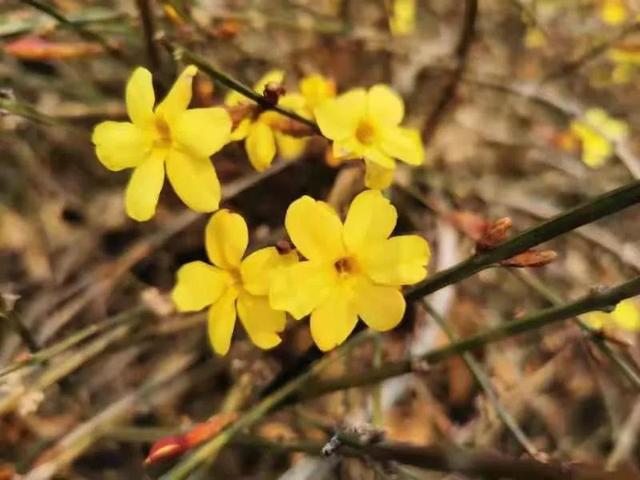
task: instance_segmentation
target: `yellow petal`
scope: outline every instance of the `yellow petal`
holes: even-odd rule
[[[247,118],[243,118],[240,122],[236,127],[231,133],[230,137],[230,141],[238,141],[244,139],[248,135],[250,127],[251,127],[252,123],[251,119]]]
[[[607,313],[601,312],[591,312],[586,314],[582,317],[587,325],[594,329],[601,330],[604,326],[606,322],[610,319]]]
[[[154,154],[143,163],[136,167],[131,176],[125,192],[125,207],[128,216],[138,221],[145,221],[150,219],[154,215],[160,194],[164,181],[164,161],[161,155]]]
[[[404,104],[402,98],[395,92],[387,86],[382,84],[378,84],[370,88],[367,95],[367,101],[368,115],[374,119],[379,124],[385,127],[398,125],[402,120],[404,116]]]
[[[285,226],[290,238],[300,253],[308,259],[329,262],[333,262],[342,257],[344,253],[342,237],[343,233],[343,226],[336,212],[325,202],[317,201],[308,196],[303,196],[291,204],[287,211],[285,219]]]
[[[383,131],[380,146],[384,152],[388,155],[411,165],[421,165],[424,161],[424,149],[419,131],[415,129],[400,127],[389,127]]]
[[[192,86],[193,80],[198,70],[196,66],[192,65],[186,67],[175,82],[167,95],[157,108],[156,112],[164,117],[171,123],[182,113],[187,109],[192,97]]]
[[[394,176],[395,168],[385,168],[376,163],[368,161],[365,161],[365,185],[367,188],[381,190],[388,188],[392,184]]]
[[[247,226],[243,218],[239,214],[233,213],[226,209],[217,212],[212,216],[207,225],[205,231],[205,244],[207,253],[212,263],[226,270],[235,269],[240,267],[241,260],[248,244],[248,231]]]
[[[399,289],[395,287],[383,286],[376,285],[367,280],[360,281],[354,296],[354,301],[359,316],[369,327],[377,331],[386,331],[392,329],[400,323],[404,314],[406,304],[403,296]]]
[[[306,148],[307,142],[307,138],[299,138],[277,132],[274,132],[279,155],[285,160],[293,160],[301,156],[304,152]]]
[[[314,114],[319,127],[322,133],[331,140],[343,140],[354,136],[360,121],[366,113],[367,94],[364,89],[356,89],[324,102],[314,109]]]
[[[632,332],[637,332],[640,328],[640,311],[636,305],[632,300],[624,300],[617,305],[617,306],[611,314],[612,317],[618,327],[624,330]]]
[[[325,351],[329,351],[343,343],[353,330],[357,322],[357,314],[350,289],[345,284],[341,284],[334,287],[330,293],[325,299],[311,314],[310,327],[312,338],[320,350]]]
[[[174,303],[178,311],[197,311],[216,302],[229,286],[229,275],[222,270],[201,261],[194,261],[184,265],[178,270],[176,284],[171,294]]]
[[[189,208],[199,212],[211,212],[218,208],[221,197],[221,190],[218,178],[210,159],[206,157],[202,158],[193,156],[181,150],[173,149],[167,157],[167,173],[170,182],[176,194]]]
[[[374,163],[382,168],[391,169],[395,168],[395,162],[393,159],[377,146],[373,145],[375,146],[364,147],[362,157],[370,163]]]
[[[126,105],[128,116],[134,124],[145,127],[152,123],[154,119],[153,110],[155,99],[151,73],[146,69],[142,67],[138,67],[134,71],[129,80],[126,87]]]
[[[188,151],[195,156],[203,158],[208,157],[219,150],[229,141],[232,122],[230,117],[226,110],[216,107],[210,108],[199,108],[187,110],[180,115],[172,126],[172,133],[176,142],[184,149]]]
[[[397,212],[394,206],[377,190],[366,190],[355,197],[350,206],[344,225],[344,242],[349,252],[355,252],[363,245],[374,243],[388,238],[396,225],[397,217]]]
[[[208,334],[211,346],[218,355],[226,355],[229,349],[233,333],[236,316],[236,308],[235,304],[237,295],[235,289],[228,289],[210,308],[208,314]]]
[[[304,261],[291,266],[280,269],[273,274],[270,290],[269,300],[272,308],[289,312],[294,318],[299,319],[309,314],[330,292],[337,279],[337,274],[332,265],[320,264],[314,262]]]
[[[276,270],[297,263],[297,255],[293,252],[281,255],[275,247],[267,247],[258,250],[246,257],[242,262],[240,268],[241,276],[244,289],[254,295],[268,295],[271,281]]]
[[[94,129],[92,136],[92,141],[96,147],[96,153],[99,160],[107,169],[114,171],[118,171],[127,168],[135,167],[141,164],[148,158],[151,153],[151,144],[144,134],[143,131],[133,124],[128,122],[122,122],[106,121],[97,125]]]
[[[308,107],[312,110],[326,100],[335,96],[336,90],[335,82],[319,74],[312,74],[305,77],[300,81],[299,88],[301,93],[305,100]]]
[[[238,315],[249,337],[254,344],[260,348],[265,349],[269,349],[277,346],[281,341],[281,337],[276,333],[284,331],[286,321],[286,316],[285,312],[272,309],[268,302],[268,298],[264,296],[255,296],[248,293],[241,293],[237,302]]]
[[[261,77],[254,85],[254,90],[258,93],[262,95],[264,92],[265,87],[269,84],[282,84],[284,81],[285,72],[281,70],[273,69],[275,70],[271,70]]]
[[[358,252],[358,262],[368,277],[377,283],[394,286],[414,284],[425,278],[427,273],[426,268],[430,255],[429,245],[425,239],[416,235],[404,235],[393,237],[371,245]]]
[[[270,166],[272,161],[275,156],[276,150],[275,140],[273,132],[269,126],[264,123],[257,121],[252,124],[245,142],[247,152],[250,162],[257,171],[263,171]]]

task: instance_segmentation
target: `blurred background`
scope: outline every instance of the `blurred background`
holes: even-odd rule
[[[509,216],[517,233],[585,200],[640,177],[636,129],[640,122],[640,3],[636,0],[288,0],[2,1],[0,9],[0,478],[138,479],[158,475],[166,465],[144,466],[152,442],[189,428],[219,412],[244,408],[280,373],[298,362],[311,343],[305,323],[291,323],[280,346],[270,352],[259,351],[238,328],[229,355],[216,358],[207,343],[204,314],[177,315],[167,297],[179,265],[205,257],[202,231],[208,216],[186,211],[169,187],[164,189],[155,218],[139,224],[124,215],[123,190],[130,172],[111,173],[97,161],[91,142],[92,126],[105,119],[125,120],[124,87],[133,67],[143,64],[153,72],[159,99],[182,68],[169,51],[172,44],[196,52],[221,70],[249,86],[274,67],[286,71],[286,90],[294,91],[303,76],[318,72],[334,80],[338,90],[388,83],[406,99],[406,124],[421,129],[427,152],[423,168],[398,168],[389,194],[400,213],[399,230],[420,232],[432,245],[431,273],[468,258],[487,222]],[[333,457],[326,459],[251,443],[257,438],[278,442],[326,441],[326,432],[337,425],[361,423],[383,430],[388,439],[423,445],[444,442],[534,457],[634,468],[640,459],[637,439],[640,428],[639,387],[573,321],[480,349],[470,359],[454,358],[429,367],[429,371],[297,403],[262,418],[242,442],[227,447],[196,478],[374,479],[379,478],[457,479],[466,477]],[[432,312],[417,304],[400,327],[352,349],[322,373],[328,377],[367,369],[449,343],[437,320],[445,320],[457,336],[467,336],[544,307],[579,297],[598,285],[613,285],[640,272],[638,209],[630,209],[548,243],[559,257],[547,266],[522,270],[493,268],[428,297]],[[334,166],[322,138],[312,138],[298,160],[277,162],[263,175],[253,172],[241,143],[229,144],[214,160],[226,193],[225,205],[243,214],[251,227],[252,249],[285,239],[282,223],[287,205],[302,194],[325,198],[342,211],[362,186],[362,169],[352,164]],[[635,372],[640,356],[636,343],[640,313],[632,300],[616,315],[586,316]],[[221,104],[226,92],[201,73],[194,84],[194,106]]]

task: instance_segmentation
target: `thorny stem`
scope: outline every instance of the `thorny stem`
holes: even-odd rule
[[[287,399],[288,403],[315,397],[335,391],[379,382],[389,378],[419,370],[420,364],[428,365],[436,363],[453,356],[477,349],[486,345],[555,323],[592,311],[610,308],[622,300],[640,294],[640,276],[602,293],[590,293],[574,302],[542,310],[528,315],[521,319],[505,323],[494,328],[465,338],[443,347],[432,350],[423,355],[416,358],[386,364],[382,368],[347,375],[332,380],[322,381],[306,386],[299,394],[294,397]]]
[[[265,110],[272,110],[292,119],[307,126],[312,129],[315,133],[320,134],[319,126],[314,122],[296,113],[273,104],[262,95],[230,76],[211,65],[205,58],[183,47],[172,46],[173,52],[177,59],[196,65],[201,70],[208,75],[215,81],[229,89],[234,90],[251,100]]]
[[[528,438],[517,422],[509,412],[498,396],[487,374],[471,352],[464,352],[461,356],[474,377],[495,409],[498,415],[507,428],[511,431],[515,438],[528,453],[535,458],[538,450]],[[441,315],[428,302],[422,301],[423,306],[444,332],[452,343],[459,340],[458,336]]]

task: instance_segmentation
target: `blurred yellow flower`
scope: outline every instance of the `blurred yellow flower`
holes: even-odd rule
[[[390,31],[394,35],[399,36],[411,34],[415,31],[416,17],[416,0],[393,0],[391,14],[389,20]]]
[[[607,52],[608,58],[615,64],[611,76],[612,81],[616,83],[622,84],[630,82],[634,73],[635,73],[640,65],[640,51],[636,48],[625,48],[620,47],[616,48],[610,48]]]
[[[524,41],[524,45],[530,49],[534,49],[543,47],[547,45],[547,39],[543,31],[539,28],[532,26],[527,28]]]
[[[585,164],[592,168],[600,168],[613,153],[613,142],[620,140],[628,134],[629,130],[628,125],[624,122],[613,118],[608,115],[606,111],[598,108],[592,108],[587,111],[582,119],[573,121],[570,126],[571,132],[580,139],[582,147],[582,159]]]
[[[299,84],[299,89],[304,101],[304,108],[308,111],[304,116],[308,118],[313,118],[314,113],[314,109],[326,100],[335,97],[336,93],[336,86],[334,81],[319,74],[311,74],[302,78]]]
[[[270,301],[273,308],[285,310],[298,319],[311,314],[310,326],[313,339],[321,350],[328,351],[343,343],[355,327],[359,316],[373,330],[385,331],[395,327],[401,320],[405,310],[405,301],[400,289],[402,285],[414,284],[425,278],[430,251],[427,241],[416,235],[404,235],[389,238],[396,224],[397,214],[395,207],[377,190],[366,190],[352,201],[344,225],[335,211],[326,203],[304,196],[292,203],[286,214],[285,227],[293,243],[306,260],[279,270],[274,276],[270,291]]]
[[[165,98],[154,110],[155,97],[151,73],[141,66],[134,71],[126,86],[126,107],[131,122],[104,121],[95,127],[92,138],[98,158],[105,167],[114,171],[130,168],[135,168],[125,192],[125,205],[128,216],[139,221],[145,221],[153,217],[164,181],[165,171],[175,192],[187,206],[196,211],[207,212],[218,209],[221,193],[218,178],[209,156],[221,149],[229,140],[231,121],[229,114],[221,107],[187,109],[192,97],[192,81],[197,72],[196,66],[189,66],[182,72]]]
[[[640,331],[640,311],[635,303],[631,300],[622,300],[611,313],[599,312],[592,312],[585,315],[585,320],[587,324],[593,328],[598,329],[606,328],[608,326],[614,326],[622,330],[633,332]]]
[[[390,178],[395,167],[395,158],[411,165],[421,165],[424,160],[424,150],[418,130],[399,126],[404,116],[404,103],[398,95],[385,85],[375,85],[367,91],[361,88],[352,90],[333,99],[327,100],[315,108],[315,116],[322,133],[333,142],[333,150],[335,158],[363,158],[368,166],[372,164],[387,170],[386,178]],[[380,178],[379,173],[368,174],[368,178]],[[371,188],[381,188],[375,183],[366,185]]]
[[[603,22],[609,25],[618,25],[623,23],[630,17],[630,13],[625,1],[626,0],[601,0],[600,4],[599,15]]]
[[[294,252],[281,256],[275,247],[262,248],[242,259],[248,243],[248,228],[242,217],[223,208],[212,216],[205,230],[205,243],[207,254],[213,265],[200,261],[196,261],[185,264],[177,271],[177,281],[172,293],[172,299],[180,312],[197,311],[209,306],[208,321],[208,332],[211,345],[216,353],[224,356],[229,349],[237,315],[253,343],[264,349],[275,347],[281,340],[278,334],[285,329],[286,313],[270,308],[268,294],[273,273],[283,266],[297,262],[297,256]]]
[[[283,133],[274,128],[275,125],[282,122],[283,116],[276,112],[256,110],[256,114],[243,118],[231,134],[231,140],[245,140],[245,146],[250,162],[257,171],[263,171],[269,167],[278,151],[285,160],[293,159],[300,155],[304,149],[306,144],[304,139],[294,137]],[[284,72],[279,70],[272,70],[263,76],[254,86],[254,90],[262,95],[267,85],[278,85],[283,83],[284,77]],[[298,93],[279,97],[278,105],[300,114],[304,104],[303,98]],[[225,104],[230,107],[241,105],[252,104],[250,100],[235,91],[230,91],[225,100]]]

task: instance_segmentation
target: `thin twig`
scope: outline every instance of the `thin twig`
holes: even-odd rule
[[[344,352],[351,348],[356,344],[371,337],[367,332],[362,332],[343,345],[332,355],[325,356],[318,361],[303,373],[266,397],[246,412],[236,421],[227,428],[197,449],[194,453],[184,459],[162,477],[161,480],[180,480],[186,478],[189,474],[214,455],[238,433],[251,426],[268,413],[277,407],[289,396],[298,390],[311,378],[322,370]]]
[[[394,461],[431,470],[464,473],[475,476],[483,474],[493,479],[498,475],[508,478],[546,480],[566,479],[583,480],[627,480],[622,472],[605,473],[595,468],[552,462],[544,463],[528,459],[518,459],[488,451],[473,450],[447,445],[416,446],[399,443],[363,444],[345,438],[346,444],[338,449],[337,454],[344,456],[364,457],[381,462]],[[230,441],[233,446],[254,448],[261,451],[278,452],[301,452],[320,457],[324,443],[306,440],[284,441],[274,441],[258,436],[239,434]],[[132,443],[150,443],[166,436],[180,434],[179,429],[128,426],[115,428],[108,433],[108,437],[117,441]],[[524,476],[518,475],[524,471]],[[468,462],[462,460],[473,460]]]
[[[180,46],[172,46],[173,52],[177,59],[195,65],[215,81],[229,89],[236,91],[254,102],[264,110],[272,110],[303,124],[310,128],[317,134],[321,134],[319,128],[316,123],[296,113],[278,106],[267,99],[262,95],[256,92],[251,88],[216,68],[203,57],[190,50]]]
[[[456,61],[455,67],[451,73],[449,81],[443,90],[436,105],[422,127],[422,138],[426,145],[434,135],[437,128],[450,105],[454,99],[461,79],[466,67],[466,63],[473,39],[478,10],[478,4],[477,0],[465,0],[464,11],[464,15],[459,38],[454,53]]]
[[[461,356],[471,372],[489,400],[495,408],[497,414],[505,425],[512,433],[515,438],[526,451],[535,459],[539,451],[528,438],[517,422],[509,412],[498,396],[487,373],[471,352],[464,352]],[[452,343],[458,341],[459,339],[455,332],[448,325],[443,317],[427,302],[423,301],[422,303],[426,310],[438,324]]]
[[[153,70],[157,70],[160,66],[160,56],[155,39],[155,27],[152,8],[149,0],[136,0],[136,4],[138,9],[143,29],[145,43],[147,51],[148,61],[150,66]]]
[[[16,313],[7,309],[4,309],[0,304],[0,318],[6,321],[9,325],[18,335],[31,353],[37,352],[40,348],[38,343],[29,330],[24,324]]]
[[[582,318],[578,317],[574,319],[576,324],[587,336],[592,343],[613,363],[634,386],[636,389],[640,390],[640,374],[635,366],[630,365],[619,352],[610,346],[603,337],[599,336],[597,331],[593,330]],[[531,273],[526,271],[517,271],[509,270],[513,275],[527,285],[532,288],[552,305],[562,305],[563,299],[535,276]]]
[[[112,45],[100,35],[88,29],[81,23],[75,22],[70,20],[53,6],[39,0],[23,0],[24,3],[42,12],[58,21],[61,25],[75,32],[83,38],[89,41],[93,41],[98,43],[114,58],[127,64],[128,62],[120,50],[116,48]]]

